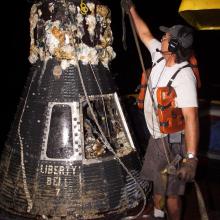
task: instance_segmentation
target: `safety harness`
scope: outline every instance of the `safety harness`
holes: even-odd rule
[[[181,67],[176,71],[168,82],[166,87],[159,87],[157,90],[157,103],[158,103],[156,112],[158,117],[159,123],[159,125],[161,133],[169,134],[177,132],[183,130],[185,125],[184,120],[184,119],[181,108],[176,107],[175,101],[176,95],[175,89],[171,86],[178,73],[183,69],[191,66],[188,64]]]
[[[141,78],[141,81],[140,86],[139,84],[136,90],[134,91],[136,92],[140,91],[139,92],[137,99],[137,105],[139,109],[144,109],[144,100],[146,92],[148,76],[150,75],[151,68],[145,70],[145,74],[143,71]],[[197,60],[194,53],[190,56],[190,57],[188,61],[191,68],[192,68],[195,78],[196,78],[197,86],[198,89],[201,88],[201,84],[200,73],[198,67]],[[146,77],[147,74],[147,79]]]
[[[184,129],[184,120],[181,109],[176,107],[175,102],[176,94],[175,90],[172,86],[172,84],[178,73],[183,69],[187,67],[191,67],[191,64],[186,64],[178,69],[172,76],[168,83],[166,87],[159,87],[157,90],[157,106],[155,106],[155,111],[158,117],[159,123],[159,125],[161,133],[167,134],[174,133],[180,131]],[[147,75],[147,80],[145,74],[142,78],[142,79],[139,96],[138,97],[138,101],[137,103],[139,108],[143,108],[145,93],[146,93],[147,83],[150,73],[150,71],[146,71]],[[153,63],[151,70],[161,61],[164,60],[164,57],[160,57],[155,63]]]

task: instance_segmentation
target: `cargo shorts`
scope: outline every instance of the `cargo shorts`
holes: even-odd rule
[[[177,195],[183,195],[185,191],[185,182],[181,181],[176,175],[165,175],[160,173],[162,172],[168,163],[164,148],[164,143],[169,154],[170,161],[172,161],[178,153],[183,158],[186,152],[184,141],[184,137],[183,135],[181,143],[177,143],[171,144],[168,143],[168,136],[164,138],[155,139],[151,136],[149,140],[145,155],[143,164],[141,172],[141,177],[149,181],[153,181],[153,194],[168,195],[166,196]],[[178,169],[179,165],[178,163],[176,167]]]

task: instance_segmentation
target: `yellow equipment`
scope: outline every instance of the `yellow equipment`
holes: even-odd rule
[[[179,13],[187,22],[188,23],[194,27],[199,30],[220,30],[220,0],[182,0],[182,1],[179,8]]]

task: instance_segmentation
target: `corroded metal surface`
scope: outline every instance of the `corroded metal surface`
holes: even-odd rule
[[[130,174],[147,190],[149,184],[142,181],[139,176],[140,165],[131,135],[116,92],[116,88],[107,65],[115,55],[111,47],[112,39],[110,13],[109,9],[95,1],[86,2],[84,6],[88,7],[87,13],[83,14],[80,8],[80,1],[48,0],[33,5],[30,18],[31,28],[31,48],[29,60],[33,63],[25,89],[19,104],[17,112],[2,154],[0,165],[0,207],[4,210],[19,216],[37,219],[92,219],[101,218],[108,219],[111,215],[114,220],[125,214],[128,210],[137,206],[143,198]],[[127,171],[120,165],[119,160],[127,167]]]

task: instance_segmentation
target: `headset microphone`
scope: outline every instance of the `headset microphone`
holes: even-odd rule
[[[156,47],[156,51],[161,53],[162,54],[166,54],[164,55],[168,54],[171,54],[173,52],[168,51],[164,51],[160,50],[157,48]]]

